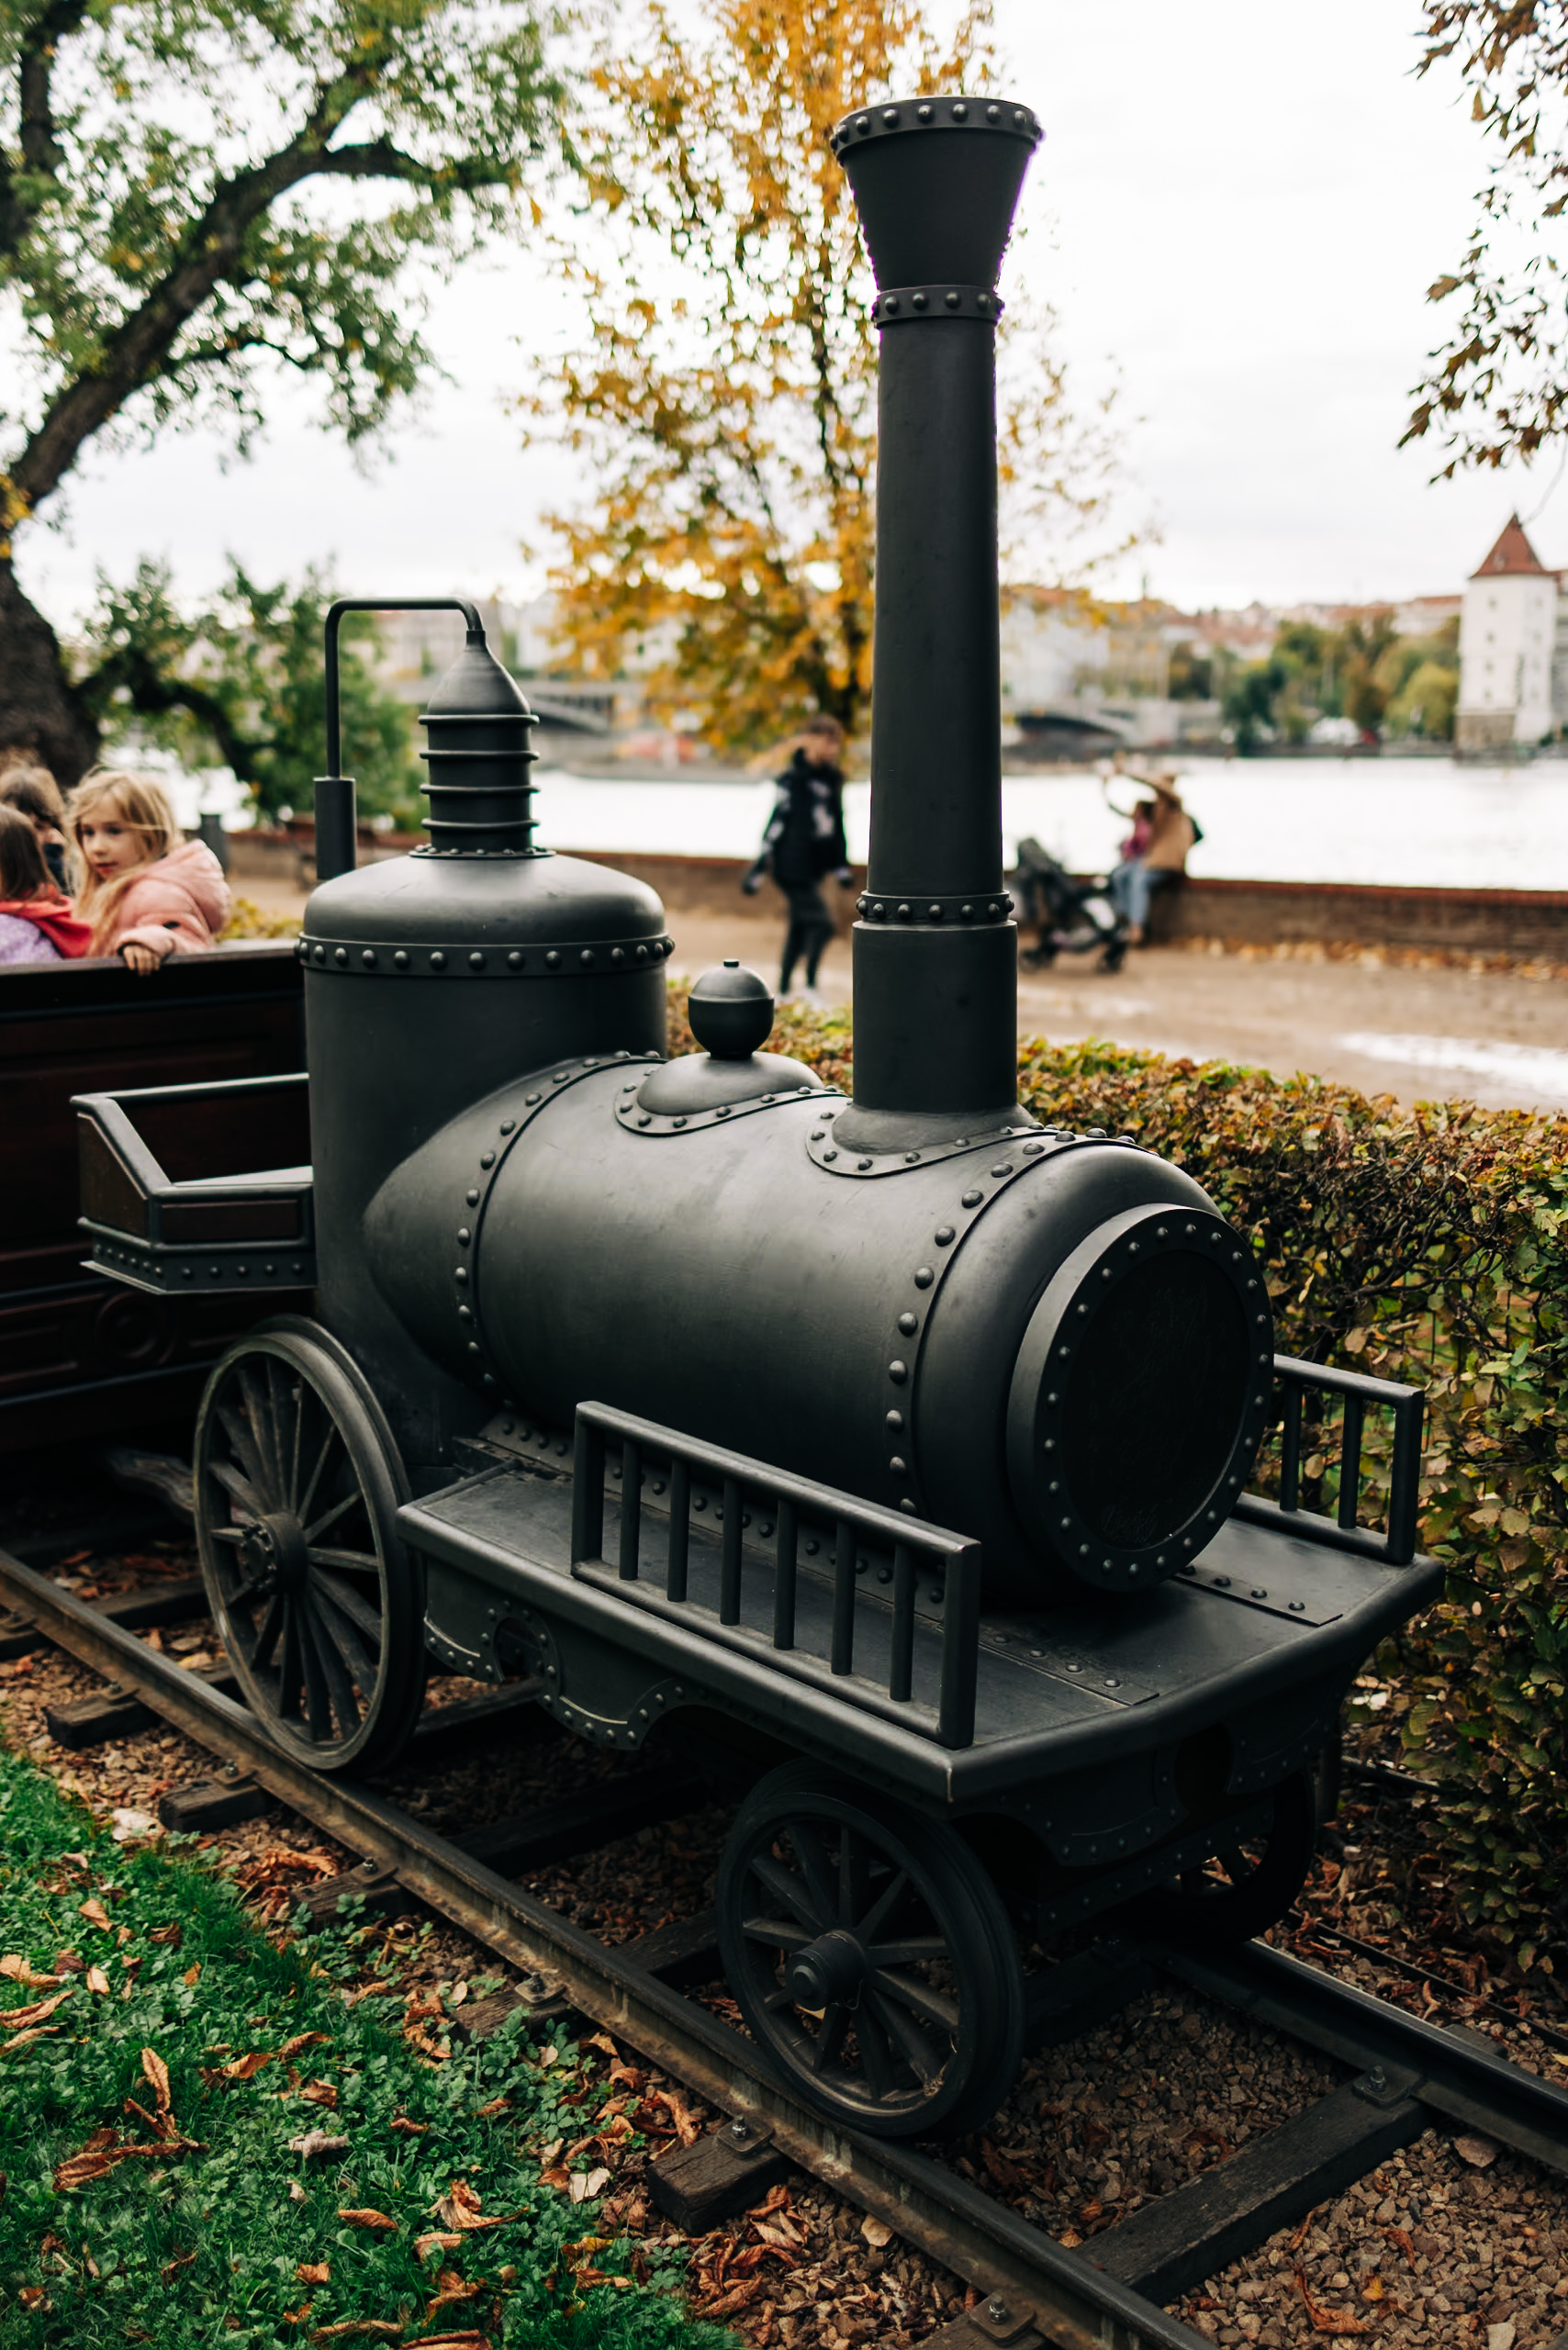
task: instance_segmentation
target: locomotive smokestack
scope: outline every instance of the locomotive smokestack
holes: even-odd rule
[[[1042,130],[1031,110],[1013,103],[946,95],[862,110],[836,125],[831,142],[850,180],[876,277],[880,350],[869,872],[854,938],[855,1105],[840,1121],[835,1138],[854,1147],[892,1149],[1025,1121],[1016,1105],[1016,931],[1002,880],[994,334],[1001,306],[994,286],[1024,174]]]

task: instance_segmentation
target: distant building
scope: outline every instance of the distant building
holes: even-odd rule
[[[1568,608],[1563,596],[1563,575],[1542,566],[1516,513],[1466,587],[1462,600],[1460,639],[1461,680],[1455,722],[1456,748],[1484,750],[1538,744],[1568,719]]]

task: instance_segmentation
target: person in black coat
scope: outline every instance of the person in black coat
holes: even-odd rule
[[[814,992],[822,954],[836,931],[836,923],[821,893],[820,882],[831,874],[845,887],[853,886],[843,817],[843,774],[837,763],[844,741],[843,728],[831,717],[813,718],[794,747],[789,767],[778,778],[778,798],[764,834],[761,852],[741,886],[750,894],[759,890],[763,877],[769,873],[789,901],[789,923],[783,949],[779,997],[789,996],[797,960],[803,962],[806,990]]]

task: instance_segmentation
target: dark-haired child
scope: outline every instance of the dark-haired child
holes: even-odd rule
[[[0,967],[73,958],[86,954],[91,935],[90,925],[73,916],[69,900],[57,889],[50,874],[32,822],[17,808],[0,801]]]

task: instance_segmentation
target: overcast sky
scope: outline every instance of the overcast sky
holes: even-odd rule
[[[1025,199],[1023,260],[1035,290],[1056,303],[1069,355],[1086,386],[1118,368],[1130,417],[1128,518],[1152,517],[1161,534],[1114,583],[1189,606],[1452,592],[1477,564],[1515,503],[1528,517],[1547,495],[1558,465],[1428,487],[1433,458],[1395,446],[1436,322],[1423,289],[1460,256],[1486,157],[1454,82],[1415,82],[1417,0],[1134,0],[1085,9],[1080,0],[995,0],[1014,85],[1047,125]],[[219,442],[201,434],[88,461],[69,527],[24,538],[23,577],[62,623],[90,599],[95,568],[123,577],[141,554],[168,554],[187,592],[209,586],[231,550],[266,579],[324,564],[345,593],[532,592],[540,574],[521,551],[543,510],[577,492],[566,461],[548,448],[527,449],[502,400],[537,352],[571,334],[570,318],[528,254],[477,264],[441,301],[432,337],[454,377],[364,476],[289,387],[251,463],[223,469]],[[1547,563],[1568,561],[1568,487],[1550,499],[1533,535]]]

